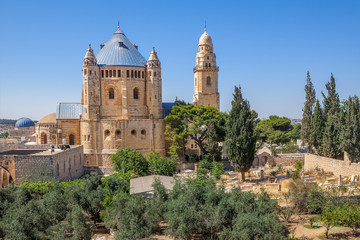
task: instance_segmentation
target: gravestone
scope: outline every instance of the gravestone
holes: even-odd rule
[[[340,174],[338,177],[338,186],[341,186],[342,184],[342,177]]]
[[[260,174],[261,174],[260,177],[260,181],[264,181],[264,170],[261,169]]]

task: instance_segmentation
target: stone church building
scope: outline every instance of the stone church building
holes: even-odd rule
[[[100,51],[95,55],[90,44],[83,61],[83,83],[80,103],[57,103],[56,113],[51,113],[40,120],[36,125],[36,140],[38,144],[57,144],[84,145],[84,166],[89,167],[112,167],[110,156],[120,148],[130,147],[144,153],[152,151],[165,155],[166,151],[164,132],[165,132],[165,116],[174,104],[162,103],[162,84],[161,63],[154,48],[153,48],[147,61],[141,54],[136,44],[132,44],[123,32],[118,28],[109,41],[100,45]],[[212,39],[206,30],[200,38],[196,58],[196,66],[194,70],[194,99],[193,104],[199,104],[213,106],[219,109],[218,76],[219,69],[216,65],[216,57],[213,51]]]

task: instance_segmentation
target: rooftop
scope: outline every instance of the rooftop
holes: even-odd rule
[[[118,27],[118,29],[113,35],[108,42],[106,42],[96,56],[97,62],[98,65],[119,66],[127,66],[142,67],[146,66],[147,62],[143,56],[142,56],[138,50],[128,39],[122,31]]]

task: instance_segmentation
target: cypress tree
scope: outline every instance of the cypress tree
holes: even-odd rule
[[[349,98],[344,104],[345,111],[344,122],[341,137],[341,143],[342,149],[348,153],[351,161],[356,161],[360,160],[360,113],[359,98],[356,96]]]
[[[309,71],[307,71],[307,78],[306,80],[307,82],[305,86],[306,100],[304,104],[303,115],[302,119],[301,132],[301,136],[304,143],[308,144],[309,151],[311,154],[312,150],[312,145],[310,139],[311,132],[311,128],[313,116],[313,109],[315,101],[315,90],[311,81]]]
[[[311,127],[310,141],[311,145],[315,147],[317,154],[321,154],[322,152],[322,145],[323,135],[325,124],[325,123],[323,115],[323,111],[320,104],[319,100],[316,100],[316,102],[313,116],[312,120]]]
[[[340,139],[341,130],[340,107],[339,95],[336,91],[336,87],[335,80],[332,73],[331,75],[330,82],[326,83],[327,97],[323,92],[322,94],[324,98],[323,102],[324,106],[324,116],[326,117],[326,121],[324,133],[323,138],[323,145],[322,147],[324,156],[332,158],[339,158],[342,154],[340,144],[341,144]]]
[[[256,151],[257,134],[255,130],[257,114],[251,111],[249,103],[247,100],[243,99],[240,86],[238,87],[235,86],[235,90],[233,95],[232,108],[229,114],[226,124],[226,138],[225,138],[227,157],[228,155],[229,160],[236,170],[240,171],[242,175],[242,179],[245,180],[245,173],[249,170],[252,165]]]

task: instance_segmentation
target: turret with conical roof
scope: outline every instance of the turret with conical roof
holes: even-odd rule
[[[86,54],[84,58],[84,66],[93,66],[97,65],[97,61],[92,48],[91,49],[91,44],[89,44],[89,48],[87,50]]]
[[[150,116],[151,117],[155,119],[159,119],[163,117],[162,114],[162,90],[161,67],[161,63],[158,57],[154,47],[153,48],[149,58],[147,65],[148,70],[147,89],[147,101],[149,106],[149,110]]]

